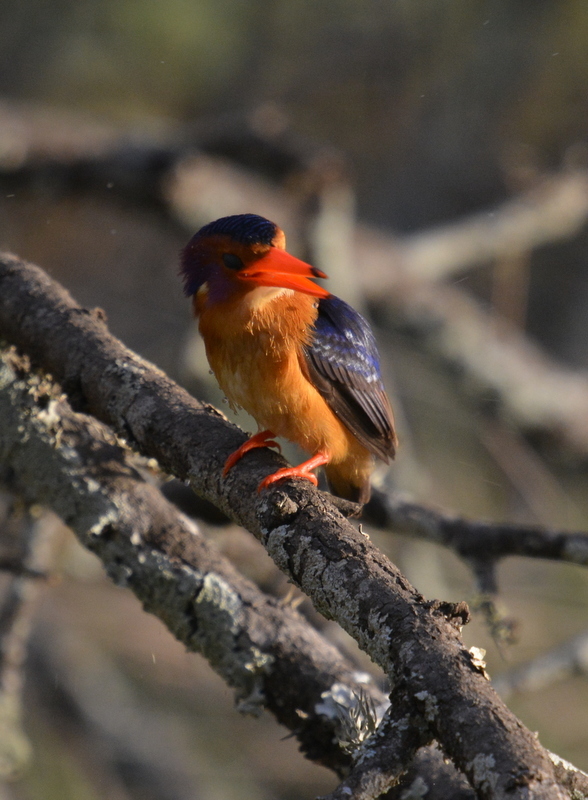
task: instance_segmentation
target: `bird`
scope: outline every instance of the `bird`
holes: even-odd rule
[[[258,447],[279,447],[276,436],[294,442],[312,457],[298,466],[279,469],[259,483],[259,491],[288,478],[304,478],[317,485],[316,468],[323,466],[331,493],[362,505],[370,498],[370,479],[376,457],[388,463],[395,456],[397,441],[392,410],[383,383],[375,338],[367,321],[358,312],[312,279],[328,277],[320,270],[286,252],[285,234],[275,223],[254,213],[226,216],[204,225],[182,249],[180,267],[186,296],[191,297],[210,367],[233,409],[243,408],[255,419],[260,430],[226,459],[223,472],[224,477],[247,452]]]

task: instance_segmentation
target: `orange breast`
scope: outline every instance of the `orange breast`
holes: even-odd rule
[[[241,406],[255,418],[261,429],[267,429],[297,444],[310,453],[325,449],[331,454],[333,463],[343,461],[352,449],[358,448],[367,453],[333,413],[324,399],[302,372],[302,349],[317,314],[315,298],[288,290],[268,289],[260,287],[242,296],[208,307],[202,297],[196,303],[200,316],[200,330],[205,343],[208,360],[222,389],[233,406]]]

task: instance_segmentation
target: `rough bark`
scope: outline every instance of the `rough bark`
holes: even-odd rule
[[[26,361],[4,350],[0,363],[0,476],[28,499],[47,504],[68,521],[82,542],[102,559],[107,572],[115,581],[132,589],[148,610],[159,616],[187,647],[202,653],[237,692],[239,710],[254,714],[267,707],[294,732],[307,756],[343,775],[367,752],[370,762],[359,770],[379,789],[396,782],[391,799],[410,789],[414,782],[428,786],[431,800],[450,800],[464,784],[464,778],[434,750],[415,759],[405,781],[403,775],[424,730],[416,726],[414,733],[401,729],[402,737],[390,737],[384,729],[362,749],[361,744],[373,731],[388,702],[365,673],[360,673],[287,605],[265,596],[243,577],[200,536],[196,527],[167,502],[153,486],[144,482],[136,467],[135,458],[107,428],[92,417],[74,413],[57,386],[28,372]],[[392,747],[396,761],[387,762]]]
[[[425,601],[383,555],[343,517],[326,496],[303,482],[290,482],[258,495],[259,479],[284,462],[277,455],[258,451],[247,457],[223,480],[221,467],[228,454],[245,439],[243,434],[214,410],[197,402],[162,373],[132,353],[109,334],[100,315],[81,309],[63,289],[37,268],[8,255],[0,260],[0,333],[13,342],[58,379],[73,401],[109,424],[144,454],[158,459],[163,468],[192,483],[194,488],[259,537],[279,567],[313,600],[316,608],[329,618],[337,620],[388,674],[393,683],[400,679],[431,732],[482,798],[561,798],[567,795],[556,783],[552,761],[537,740],[501,702],[459,638],[459,627],[468,619],[465,607]]]
[[[403,691],[398,682],[392,695],[392,703],[377,731],[362,744],[354,753],[354,764],[350,773],[340,785],[329,795],[324,800],[367,800],[381,796],[386,790],[398,783],[400,776],[406,771],[408,753],[411,759],[423,745],[430,743],[431,736],[427,726],[421,716],[415,713],[414,704],[408,700],[410,693]]]
[[[213,667],[236,692],[239,710],[257,715],[265,707],[298,736],[305,754],[341,773],[345,771],[350,759],[338,741],[344,741],[343,728],[328,699],[334,692],[367,696],[375,707],[388,703],[366,674],[362,676],[293,609],[265,595],[237,572],[200,534],[196,526],[163,497],[156,487],[144,481],[129,453],[106,426],[89,416],[74,413],[53,382],[28,373],[22,359],[0,351],[0,477],[28,501],[51,507],[72,529],[83,544],[99,556],[113,582],[131,589],[149,612],[156,614],[189,649],[203,653]]]

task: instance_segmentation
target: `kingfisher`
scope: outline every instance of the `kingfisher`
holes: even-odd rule
[[[283,468],[265,478],[259,485],[259,491],[283,479],[304,478],[317,485],[316,468],[323,466],[331,492],[363,505],[370,497],[370,478],[376,457],[388,463],[395,455],[397,442],[391,406],[383,385],[375,338],[366,320],[354,309],[311,279],[327,277],[323,272],[286,252],[285,234],[275,223],[255,214],[240,214],[217,219],[198,230],[181,253],[181,267],[186,295],[192,298],[209,364],[232,409],[243,408],[255,419],[260,430],[225,460],[224,477],[249,450],[266,446],[279,448],[275,436],[294,442],[312,457],[296,467]]]

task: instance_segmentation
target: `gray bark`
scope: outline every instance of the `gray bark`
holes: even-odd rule
[[[393,564],[343,517],[327,496],[303,482],[290,482],[257,495],[259,480],[284,462],[277,455],[259,451],[245,457],[224,480],[221,468],[228,454],[245,439],[243,434],[214,410],[197,402],[156,369],[129,351],[107,331],[101,315],[79,308],[66,292],[35,267],[8,256],[0,260],[0,332],[59,380],[73,402],[109,424],[144,455],[157,458],[165,470],[191,482],[192,487],[257,536],[290,579],[311,597],[317,610],[340,623],[404,693],[406,700],[457,767],[463,771],[481,798],[562,798],[568,796],[555,779],[553,763],[538,741],[502,703],[458,635],[468,615],[465,606],[424,601]],[[170,582],[163,574],[154,596],[169,591]],[[129,572],[123,564],[120,579],[131,582],[139,564]],[[172,582],[185,577],[181,569]]]

